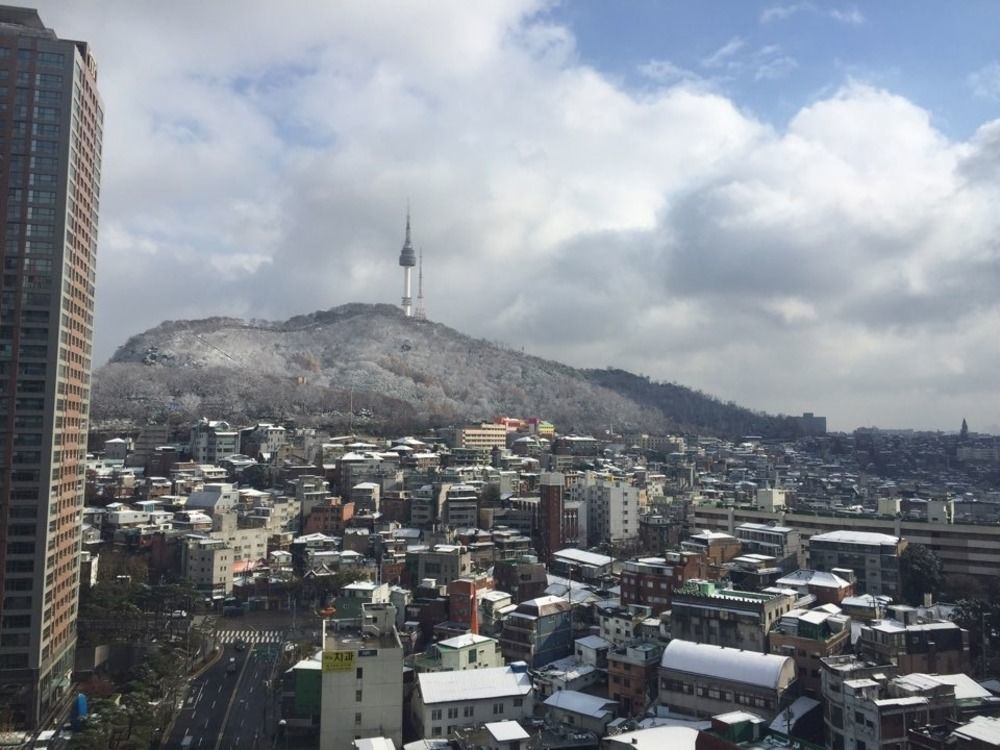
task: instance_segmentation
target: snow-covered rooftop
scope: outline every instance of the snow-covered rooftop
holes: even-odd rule
[[[608,556],[577,549],[575,548],[568,548],[554,552],[554,557],[558,559],[587,565],[591,565],[599,567],[609,565],[613,562],[613,558]]]
[[[487,642],[491,642],[494,640],[486,636],[470,633],[466,633],[438,642],[437,646],[440,648],[453,649],[459,649]]]
[[[484,725],[486,729],[496,742],[500,743],[521,741],[529,739],[531,737],[518,722],[512,721],[489,722]]]
[[[472,670],[426,673],[417,674],[420,693],[424,704],[455,702],[465,702],[510,696],[524,696],[532,689],[530,676],[525,672],[515,672],[510,666]]]
[[[800,696],[784,710],[778,713],[770,725],[770,730],[776,732],[789,736],[794,729],[795,723],[810,711],[821,705],[817,700],[804,696]]]
[[[616,701],[591,695],[573,690],[558,690],[543,702],[550,708],[556,708],[599,719],[614,714],[613,708],[616,704]]]
[[[836,575],[828,572],[801,569],[780,578],[775,582],[777,586],[796,586],[807,585],[839,589],[848,587],[851,583]]]
[[[753,652],[676,639],[668,644],[661,658],[661,666],[667,669],[769,688],[777,688],[784,672],[794,675],[794,666],[790,657]]]
[[[844,530],[838,530],[811,536],[809,542],[811,544],[816,541],[868,545],[888,545],[895,546],[899,541],[898,537],[881,533]]]
[[[657,726],[607,737],[602,742],[602,746],[606,745],[609,750],[620,748],[631,748],[631,750],[662,750],[666,748],[673,750],[695,750],[700,732],[695,728],[676,726]]]
[[[994,745],[1000,744],[1000,717],[977,716],[972,718],[970,722],[955,729],[953,733],[960,738],[983,742]]]

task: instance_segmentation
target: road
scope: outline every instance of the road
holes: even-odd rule
[[[270,682],[284,639],[281,631],[261,631],[250,625],[241,629],[236,624],[231,631],[219,633],[224,647],[221,658],[192,682],[169,735],[161,746],[165,750],[181,748],[185,737],[192,736],[190,748],[194,750],[268,750],[271,746],[271,725],[273,721]],[[237,638],[245,639],[248,643],[244,650],[238,651],[234,643]],[[228,672],[230,658],[235,659],[236,672]]]
[[[263,750],[271,747],[274,717],[274,695],[272,687],[276,662],[279,657],[282,643],[256,644],[248,648],[246,662],[230,713],[217,750]]]

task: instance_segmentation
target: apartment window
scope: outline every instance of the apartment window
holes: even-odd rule
[[[356,690],[355,695],[355,701],[359,703],[363,701],[363,691],[361,690]]]
[[[44,52],[39,52],[37,59],[38,64],[44,66],[62,66],[64,63],[64,56],[62,53]],[[19,50],[19,58],[21,53],[25,50]]]
[[[355,713],[354,719],[354,723],[359,726],[362,722],[362,713],[358,712],[359,713]]]
[[[357,669],[356,667],[356,678],[358,679],[362,679],[363,677],[363,669],[362,667],[358,667]]]
[[[431,714],[431,721],[439,721],[442,717],[442,713],[441,709],[432,709]]]
[[[432,735],[433,737],[437,737],[441,736],[442,731],[441,727],[437,726],[436,726],[432,728]]]
[[[463,716],[467,718],[474,716],[474,707],[471,705],[466,705],[463,710]]]
[[[4,654],[0,656],[0,669],[19,669],[28,667],[28,654]]]
[[[513,706],[516,707],[522,707],[523,705],[523,698],[514,698],[513,701]]]
[[[452,707],[448,709],[447,715],[448,719],[454,719],[458,717],[458,707]]]
[[[504,705],[501,701],[501,703],[493,703],[493,714],[495,715],[504,714]]]

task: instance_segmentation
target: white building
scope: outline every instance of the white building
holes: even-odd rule
[[[417,654],[413,660],[415,669],[420,672],[459,671],[505,667],[498,640],[477,634],[467,633],[434,643],[422,654]]]
[[[223,540],[197,536],[186,538],[186,543],[181,547],[182,555],[181,563],[182,575],[200,591],[213,596],[226,595],[232,591],[232,554],[228,546]]]
[[[516,663],[511,666],[471,671],[422,673],[417,675],[418,684],[412,700],[412,719],[417,733],[425,739],[447,738],[458,728],[494,721],[528,719],[533,715],[534,701],[532,683],[525,664]]]
[[[206,483],[202,490],[192,492],[187,499],[184,508],[190,510],[199,510],[214,516],[234,511],[239,501],[239,493],[232,483]]]
[[[320,731],[320,750],[350,750],[357,739],[379,737],[390,739],[398,747],[402,746],[403,688],[403,649],[395,627],[395,608],[390,604],[373,604],[364,606],[364,612],[357,625],[324,631],[323,638]]]
[[[192,429],[190,435],[189,451],[194,462],[208,464],[216,464],[219,459],[239,452],[239,433],[226,422],[222,421],[214,421],[202,418]]]
[[[624,480],[587,472],[583,481],[574,483],[570,489],[570,499],[583,502],[587,510],[587,532],[591,544],[609,541],[613,544],[629,543],[638,539],[640,508],[648,504],[646,490],[635,486]]]

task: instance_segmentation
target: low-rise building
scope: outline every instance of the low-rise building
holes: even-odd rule
[[[232,552],[224,540],[192,535],[188,537],[181,549],[181,573],[198,591],[214,598],[219,598],[232,592]]]
[[[555,552],[550,567],[553,573],[578,581],[600,581],[603,577],[610,575],[614,559],[609,556],[573,548],[566,548]]]
[[[418,674],[416,688],[412,701],[412,719],[416,733],[425,739],[448,738],[459,728],[473,726],[480,722],[527,719],[533,715],[534,705],[532,683],[525,664],[521,663],[504,667],[456,672],[435,672]]]
[[[741,543],[743,552],[768,555],[775,558],[777,566],[786,572],[791,572],[801,567],[805,563],[803,547],[799,530],[788,526],[756,523],[743,523],[736,527],[735,536]]]
[[[615,718],[615,701],[573,690],[563,690],[551,694],[544,702],[548,717],[554,722],[593,732],[602,737],[606,732],[608,724]]]
[[[648,606],[654,616],[670,607],[673,591],[687,580],[698,576],[700,556],[692,552],[668,552],[664,557],[648,557],[625,561],[621,575],[621,603],[626,606],[631,604]]]
[[[704,555],[710,562],[716,565],[721,565],[733,559],[741,553],[742,545],[739,539],[729,534],[716,531],[705,530],[692,534],[682,542],[682,549]]]
[[[822,697],[822,659],[840,654],[850,649],[851,619],[841,614],[834,614],[824,609],[809,610],[793,609],[782,616],[768,635],[770,653],[788,656],[795,660],[800,692],[805,695],[817,699]]]
[[[472,571],[470,552],[462,545],[439,544],[431,548],[419,548],[407,551],[406,564],[409,580],[415,583],[431,577],[440,585],[445,585],[457,579],[467,577]]]
[[[890,612],[902,619],[883,619],[861,626],[858,650],[864,658],[880,663],[891,663],[896,665],[901,673],[924,672],[947,674],[968,671],[970,664],[969,633],[954,622],[919,618],[916,611],[909,607],[890,607]]]
[[[675,639],[665,648],[660,662],[658,702],[672,711],[694,717],[704,718],[734,710],[748,710],[770,720],[793,701],[796,690],[796,671],[794,662],[790,657],[716,646]]]
[[[801,569],[781,577],[775,581],[775,586],[782,588],[795,589],[802,596],[812,595],[818,604],[830,604],[839,605],[854,593],[854,581],[843,578],[835,573]]]
[[[671,636],[685,640],[762,652],[767,651],[767,634],[774,623],[794,607],[795,597],[781,593],[761,593],[722,588],[714,581],[692,580],[674,592],[670,618]]]
[[[342,587],[335,601],[336,619],[356,619],[362,615],[363,608],[367,605],[388,603],[390,598],[390,586],[386,584],[379,584],[372,581],[356,581]]]
[[[810,536],[808,544],[809,568],[820,571],[832,571],[836,568],[845,568],[853,571],[857,585],[857,592],[891,596],[897,600],[900,595],[900,578],[899,559],[907,544],[906,540],[893,535],[871,532],[849,531],[834,531]]]
[[[520,603],[514,612],[508,615],[504,621],[500,641],[502,651],[508,662],[525,661],[532,667],[539,667],[573,653],[572,608],[567,600],[554,596],[544,596]]]
[[[424,653],[415,655],[410,661],[414,669],[419,672],[460,671],[504,667],[505,663],[497,640],[479,634],[467,633],[432,644]]]
[[[623,648],[615,649],[609,652],[607,658],[608,682],[608,697],[617,704],[619,715],[625,717],[635,717],[642,716],[650,705],[656,701],[658,682],[657,678],[663,646],[653,643],[634,643]]]

